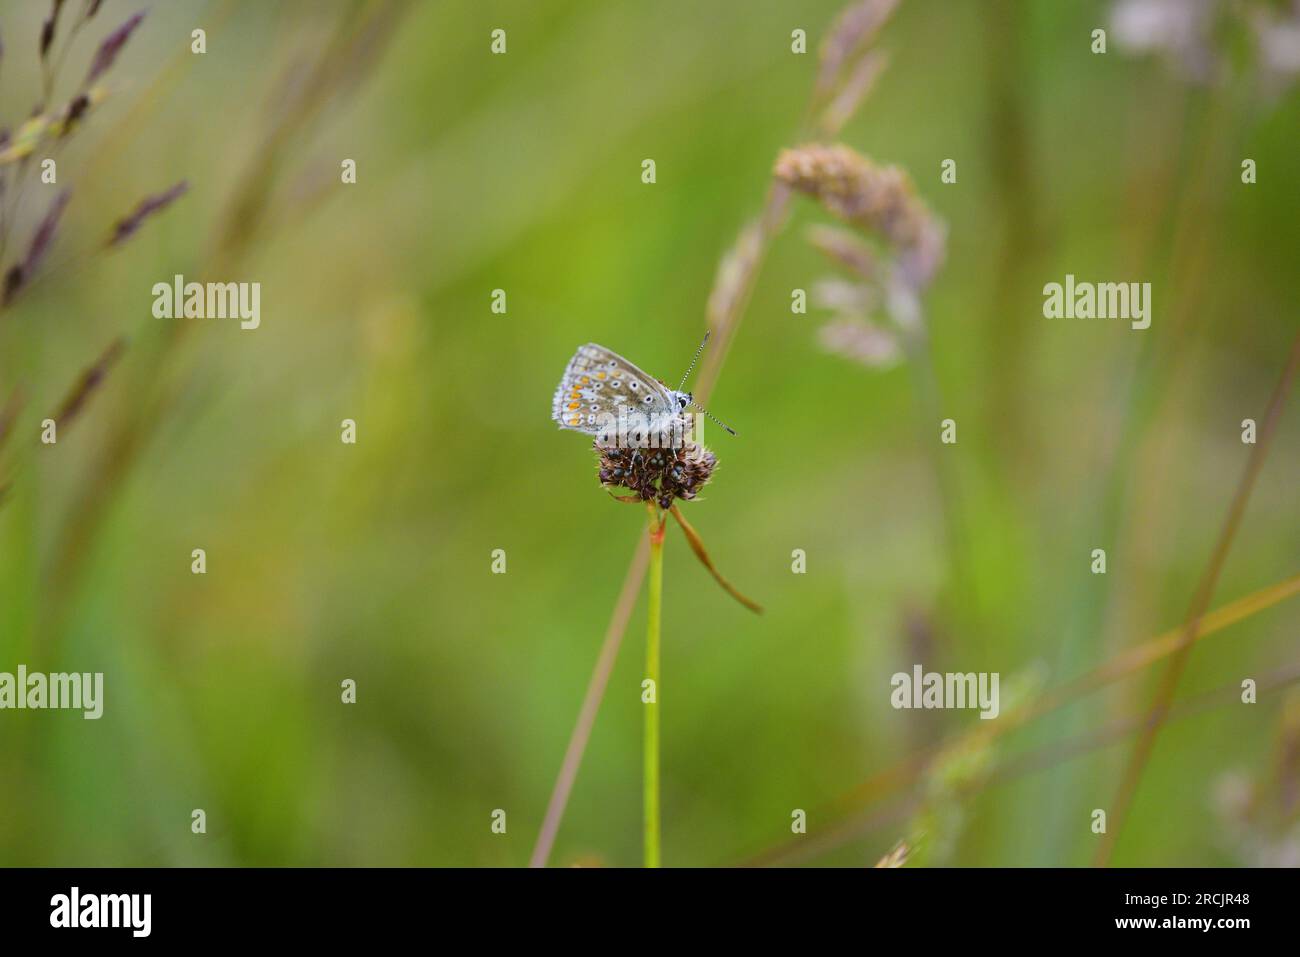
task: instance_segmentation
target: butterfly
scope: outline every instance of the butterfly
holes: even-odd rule
[[[562,428],[594,435],[607,435],[621,419],[634,418],[642,423],[674,423],[693,402],[693,394],[682,389],[709,337],[707,332],[677,390],[673,390],[609,348],[591,342],[579,347],[569,362],[553,397],[552,418]],[[730,434],[734,431],[719,422]]]

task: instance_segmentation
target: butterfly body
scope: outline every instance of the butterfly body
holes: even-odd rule
[[[623,417],[641,417],[650,422],[675,420],[693,400],[690,393],[671,389],[618,354],[598,344],[589,343],[578,348],[568,364],[553,398],[552,418],[561,428],[596,435],[606,431]]]

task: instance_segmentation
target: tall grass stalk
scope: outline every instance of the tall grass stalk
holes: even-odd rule
[[[1177,645],[1157,688],[1139,739],[1131,754],[1112,804],[1110,827],[1103,836],[1093,859],[1094,866],[1103,867],[1108,865],[1154,747],[1161,726],[1171,710],[1176,689],[1187,662],[1204,626],[1204,621],[1228,553],[1241,523],[1248,502],[1267,455],[1287,397],[1300,369],[1300,334],[1293,341],[1286,365],[1268,403],[1258,438],[1236,489],[1207,567],[1198,586]]]
[[[962,784],[959,789],[960,796],[969,799],[992,788],[1016,781],[1041,771],[1051,770],[1110,746],[1142,728],[1149,721],[1145,712],[1136,712],[1106,723],[1101,729],[1059,741],[994,762],[992,770],[975,781]],[[884,828],[897,828],[924,806],[924,799],[916,795],[909,795],[871,813],[828,820],[816,838],[805,837],[783,843],[742,861],[739,866],[789,866],[795,862],[816,859],[846,846]],[[1170,721],[1207,713],[1239,702],[1240,686],[1235,680],[1207,692],[1200,693],[1174,706],[1166,717]],[[1259,675],[1257,686],[1262,691],[1281,691],[1300,683],[1300,666],[1292,664]]]
[[[645,670],[644,678],[651,682],[652,695],[646,706],[643,749],[644,773],[643,789],[644,833],[644,861],[646,868],[660,867],[660,720],[659,705],[661,616],[663,581],[663,544],[666,521],[652,504],[646,503],[649,514],[649,534],[650,554],[648,572],[648,601]]]
[[[562,763],[530,861],[530,867],[545,867],[593,728],[597,714],[611,675],[646,572],[649,550],[647,537],[638,536],[638,544],[611,617]]]
[[[942,446],[932,440],[932,430],[944,417],[943,399],[933,359],[928,331],[921,325],[902,330],[900,337],[901,346],[907,358],[917,402],[919,438],[929,457],[941,509],[950,596],[955,611],[958,601],[969,597],[969,593],[963,594],[961,589],[974,588],[966,570],[967,550],[959,493],[959,482],[954,472],[953,457],[943,453]]]
[[[708,401],[739,325],[746,311],[769,247],[785,225],[791,190],[787,185],[774,179],[770,183],[759,217],[743,227],[735,245],[722,260],[709,300],[707,311],[708,328],[713,332],[713,346],[703,360],[694,393],[700,405]],[[577,722],[574,727],[529,866],[545,867],[575,778],[621,642],[626,618],[620,614],[628,588],[638,587],[644,572],[640,548],[633,558],[595,669],[589,682]],[[806,107],[799,140],[805,139],[818,107],[835,100],[843,78],[836,79],[845,60],[868,44],[896,6],[896,0],[858,0],[847,5],[830,27],[822,50],[818,81]],[[852,111],[842,99],[833,113],[835,123],[847,122]],[[819,129],[824,136],[834,136],[839,128],[825,122],[825,113]],[[656,608],[662,585],[662,554],[658,555],[660,583],[652,603]],[[697,555],[720,580],[708,559],[697,550]],[[733,595],[750,607],[754,605],[724,584]],[[683,527],[693,548],[698,539]],[[658,729],[657,704],[654,715],[656,737]],[[866,92],[865,85],[859,89],[859,97]],[[656,865],[658,824],[656,815]],[[658,530],[661,547],[663,529]]]

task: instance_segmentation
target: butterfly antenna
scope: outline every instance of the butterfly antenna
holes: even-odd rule
[[[711,335],[711,330],[705,332],[705,336],[698,347],[695,354],[679,385],[678,392],[682,389],[694,368],[701,354]]]
[[[692,402],[692,406],[700,411],[708,418],[727,432],[734,436],[737,434],[734,430],[718,419],[710,412],[697,404]]]

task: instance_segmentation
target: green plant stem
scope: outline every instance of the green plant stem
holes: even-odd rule
[[[650,518],[649,538],[650,552],[648,575],[648,605],[645,678],[652,682],[652,700],[647,702],[644,729],[644,862],[646,867],[657,868],[660,864],[660,814],[659,793],[660,749],[659,685],[660,671],[660,629],[663,577],[663,543],[665,524],[653,506],[649,506]]]
[[[931,430],[938,427],[944,414],[943,401],[927,332],[924,327],[902,329],[901,343],[907,358],[916,393],[919,412],[920,439],[930,458],[942,511],[944,539],[949,579],[948,586],[950,596],[957,595],[969,583],[965,573],[965,544],[958,485],[951,458],[932,437]]]

